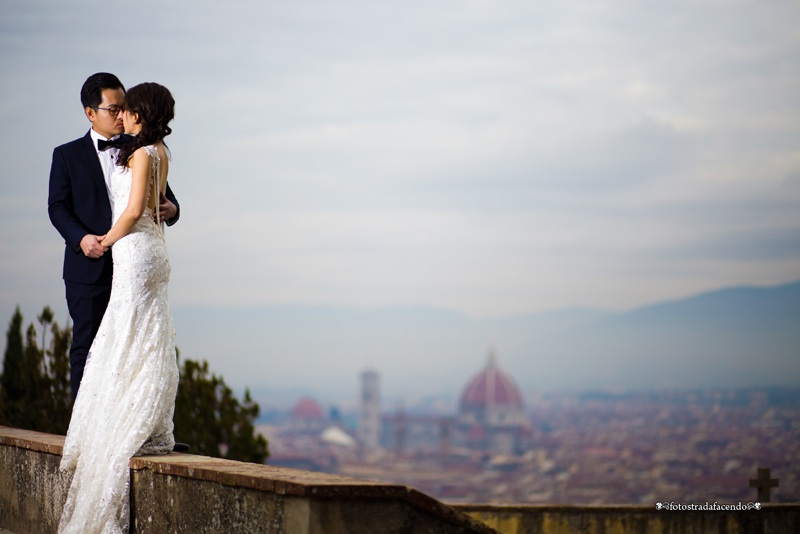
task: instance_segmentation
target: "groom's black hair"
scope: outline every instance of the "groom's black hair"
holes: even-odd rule
[[[102,91],[106,89],[121,89],[126,91],[120,80],[115,75],[108,73],[102,72],[91,75],[83,84],[80,95],[82,104],[84,108],[95,108],[99,106],[102,100]]]

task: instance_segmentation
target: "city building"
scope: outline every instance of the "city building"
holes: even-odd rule
[[[498,367],[494,352],[490,351],[487,365],[468,382],[461,395],[455,435],[457,442],[469,449],[483,450],[499,453],[522,453],[531,446],[531,427],[526,415],[522,396],[513,380]]]
[[[367,370],[362,373],[361,378],[361,398],[358,431],[358,437],[361,444],[366,450],[372,450],[377,448],[379,443],[380,429],[380,408],[379,385],[379,376],[377,372],[373,370]]]
[[[531,432],[530,423],[526,417],[522,396],[513,380],[499,368],[494,352],[490,351],[487,365],[468,382],[461,395],[458,412],[452,416],[408,415],[401,409],[394,414],[385,414],[381,417],[380,444],[383,448],[400,453],[419,451],[430,451],[447,452],[453,447],[496,453],[524,453],[531,445]]]

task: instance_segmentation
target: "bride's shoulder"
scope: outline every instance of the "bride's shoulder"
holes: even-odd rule
[[[142,146],[135,150],[131,157],[134,162],[138,160],[141,161],[145,161],[154,159],[159,160],[161,159],[159,148],[155,145],[146,145]]]
[[[141,169],[148,169],[159,162],[160,160],[157,150],[151,146],[143,146],[136,149],[128,160],[129,161],[128,165],[132,170]]]
[[[154,145],[147,145],[142,147],[141,147],[147,154],[149,156],[152,158],[158,158],[159,156],[158,148]]]
[[[168,153],[164,144],[160,142],[142,147],[147,153],[150,157],[155,159],[160,160],[168,159]]]
[[[136,148],[133,152],[130,157],[133,159],[138,159],[147,158],[151,157],[148,146],[143,146]]]

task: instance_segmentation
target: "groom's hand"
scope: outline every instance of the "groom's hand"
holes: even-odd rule
[[[80,246],[85,256],[94,259],[100,258],[109,248],[104,246],[100,243],[105,236],[99,236],[88,234],[83,237],[80,243]]]
[[[166,197],[164,193],[161,193],[159,203],[159,214],[160,220],[164,221],[168,221],[175,217],[177,213],[177,207]]]

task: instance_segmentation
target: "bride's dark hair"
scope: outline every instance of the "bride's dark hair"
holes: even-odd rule
[[[140,132],[133,138],[132,142],[123,144],[118,154],[117,165],[127,166],[128,160],[137,149],[143,146],[151,145],[162,140],[173,131],[168,124],[174,117],[174,108],[175,102],[169,90],[165,87],[157,83],[147,82],[135,86],[129,89],[125,96],[125,108],[132,113],[138,114],[138,120],[142,127]]]

